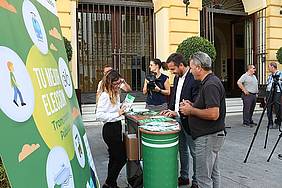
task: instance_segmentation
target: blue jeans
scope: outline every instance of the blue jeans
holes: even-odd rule
[[[17,101],[17,96],[19,95],[21,103],[23,103],[23,98],[21,93],[19,89],[15,86],[14,87],[14,101],[18,102]]]
[[[195,149],[195,145],[194,141],[191,136],[192,135],[187,134],[183,127],[182,126],[180,119],[181,118],[176,118],[177,122],[181,125],[181,130],[179,133],[179,145],[180,163],[180,176],[185,179],[188,179],[189,177],[189,163],[190,155],[189,157],[188,146],[193,160],[193,171],[192,182],[193,184],[197,184],[196,173],[196,166]]]
[[[197,173],[196,176],[198,183],[199,188],[219,188],[220,186],[220,174],[219,170],[218,163],[219,152],[225,140],[224,131],[221,131],[214,134],[207,135],[199,137],[198,138],[194,140],[195,144],[196,164],[196,169]]]

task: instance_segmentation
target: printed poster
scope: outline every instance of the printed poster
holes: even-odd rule
[[[100,188],[99,183],[79,108],[72,81],[57,13],[55,0],[0,0],[0,93],[0,156],[11,187],[16,188],[46,188]]]

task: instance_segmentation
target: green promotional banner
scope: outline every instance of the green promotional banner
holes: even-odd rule
[[[0,153],[1,173],[6,174],[8,183],[14,188],[85,188],[100,188],[90,149],[72,82],[66,53],[57,13],[55,0],[0,0],[0,94]]]

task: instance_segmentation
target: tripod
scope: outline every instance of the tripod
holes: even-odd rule
[[[246,163],[251,150],[261,124],[265,111],[269,105],[271,109],[273,105],[273,104],[278,103],[280,106],[281,104],[279,103],[281,102],[274,101],[274,96],[277,90],[277,87],[279,87],[279,92],[280,90],[279,97],[279,101],[280,101],[281,93],[281,87],[279,83],[279,77],[275,76],[273,76],[273,82],[270,91],[268,98],[267,96],[266,104],[263,109],[263,111],[261,115],[256,129],[250,145],[246,156],[244,160],[244,163]],[[281,126],[280,125],[281,123],[280,121],[279,127],[280,134],[275,145],[274,146],[268,159],[267,161],[268,163],[270,159],[280,140],[282,136]],[[266,148],[269,131],[270,126],[267,126],[267,130],[266,135],[264,149]],[[279,107],[278,113],[279,119],[281,121],[281,107]]]

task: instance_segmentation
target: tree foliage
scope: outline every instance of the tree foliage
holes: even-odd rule
[[[73,54],[71,43],[66,37],[63,37],[66,50],[68,61],[71,61],[72,57],[72,52]]]
[[[208,54],[212,60],[212,62],[214,62],[216,58],[216,50],[212,43],[210,42],[206,39],[202,37],[194,36],[186,39],[180,43],[177,49],[177,52],[180,53],[184,56],[185,60],[188,61],[192,54],[196,53],[196,52],[200,51],[204,52]]]
[[[277,52],[276,55],[277,59],[280,64],[282,64],[282,47],[280,47]]]

